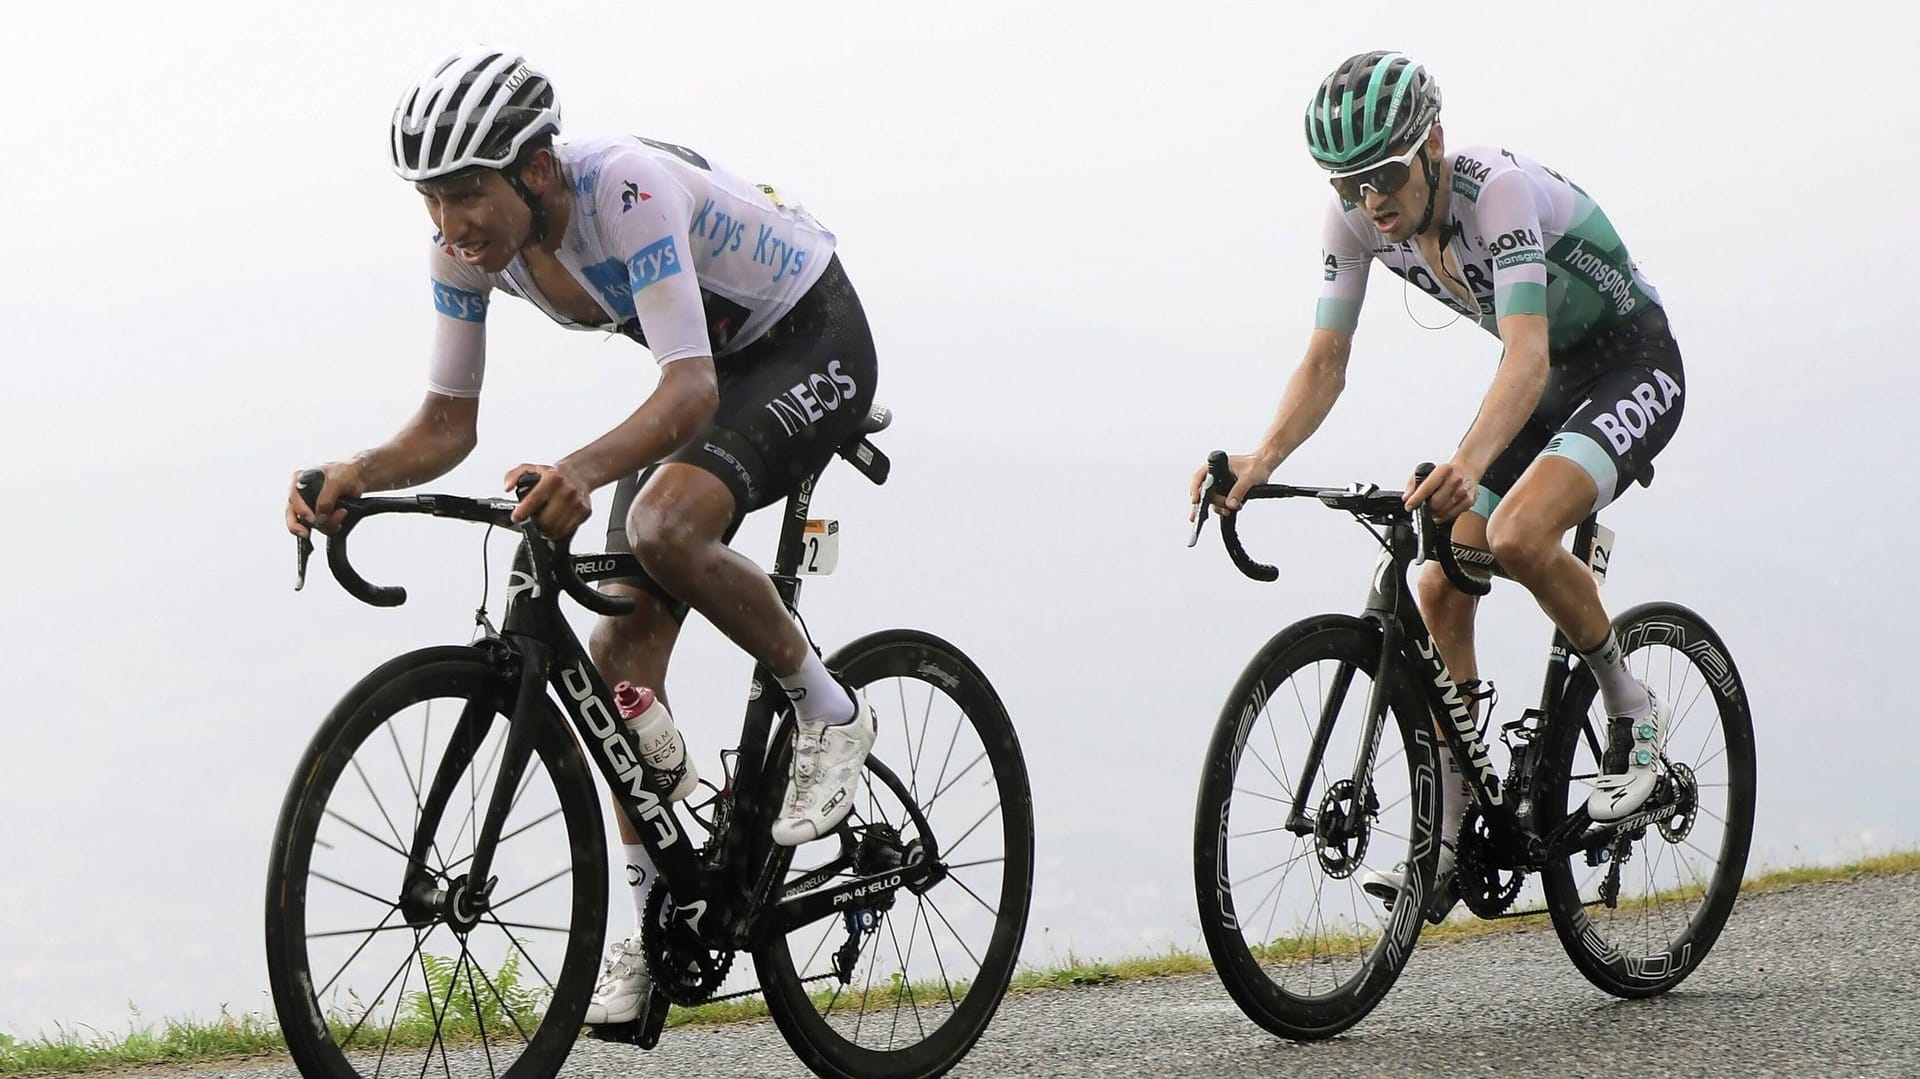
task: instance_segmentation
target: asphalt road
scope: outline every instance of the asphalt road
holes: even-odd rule
[[[1025,994],[1006,1000],[991,1028],[953,1076],[1135,1076],[1564,1075],[1638,1079],[1643,1076],[1920,1075],[1920,1012],[1913,1000],[1920,969],[1920,874],[1810,885],[1741,900],[1726,931],[1702,967],[1675,992],[1647,1001],[1618,1001],[1591,987],[1568,962],[1552,932],[1517,932],[1421,948],[1383,1005],[1344,1036],[1317,1044],[1295,1044],[1269,1036],[1242,1015],[1211,974]],[[583,1040],[562,1073],[569,1076],[794,1077],[807,1076],[770,1022],[669,1031],[652,1054]],[[194,1069],[142,1069],[120,1074],[278,1079],[298,1074],[289,1063],[252,1061]],[[456,1053],[453,1074],[485,1076],[484,1061],[463,1072]]]

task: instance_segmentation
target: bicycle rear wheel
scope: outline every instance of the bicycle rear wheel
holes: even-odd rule
[[[1371,771],[1357,790],[1352,777],[1366,737],[1368,699],[1383,643],[1377,624],[1331,613],[1299,622],[1273,637],[1248,665],[1226,702],[1209,745],[1196,807],[1194,867],[1200,926],[1217,972],[1232,998],[1250,1018],[1272,1033],[1298,1040],[1324,1039],[1352,1026],[1376,1006],[1397,978],[1421,931],[1423,900],[1430,887],[1438,858],[1436,760],[1430,713],[1396,663]],[[1362,873],[1405,863],[1416,886],[1388,910],[1360,889]],[[1309,750],[1317,728],[1332,722],[1320,764],[1307,775]]]
[[[290,1053],[304,1075],[334,1078],[450,1071],[523,1079],[555,1076],[578,1034],[597,965],[605,918],[605,838],[595,786],[561,716],[542,696],[545,714],[527,717],[530,750],[520,762],[504,753],[514,680],[474,647],[439,647],[399,656],[359,681],[324,720],[296,770],[275,833],[266,900],[266,949],[271,989]],[[497,839],[490,874],[496,881],[484,904],[461,898],[487,887],[466,874],[496,783],[512,782],[514,803]]]
[[[1744,874],[1754,819],[1755,759],[1749,703],[1730,655],[1716,633],[1693,612],[1675,603],[1654,603],[1635,607],[1614,619],[1630,670],[1673,708],[1666,750],[1671,771],[1652,799],[1677,798],[1683,814],[1546,866],[1541,877],[1557,934],[1574,965],[1596,986],[1616,996],[1632,998],[1662,994],[1686,978],[1707,955],[1730,915]],[[1599,768],[1608,726],[1591,671],[1583,666],[1573,675],[1546,759],[1558,765],[1541,788],[1542,807],[1549,826],[1583,809]]]
[[[1028,778],[1015,730],[997,694],[977,667],[951,644],[910,629],[870,634],[844,647],[826,661],[875,711],[884,759],[871,758],[848,823],[824,839],[781,853],[788,896],[834,886],[873,868],[861,865],[871,851],[897,851],[931,859],[941,868],[922,894],[902,887],[867,905],[800,927],[756,950],[753,958],[772,1017],[802,1062],[819,1075],[862,1079],[920,1079],[944,1074],[966,1054],[990,1022],[1011,978],[1024,932],[1032,890],[1033,822]],[[786,781],[783,752],[769,775],[769,804],[779,805]]]

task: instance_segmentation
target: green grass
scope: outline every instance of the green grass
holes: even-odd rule
[[[285,1052],[285,1042],[274,1019],[260,1014],[231,1015],[224,1007],[214,1021],[166,1020],[157,1027],[143,1023],[136,1008],[124,1034],[63,1026],[51,1033],[27,1039],[0,1033],[0,1075],[71,1073],[141,1064],[195,1062]],[[1157,954],[1109,961],[1083,958],[1070,952],[1059,965],[1022,970],[1012,979],[1011,994],[1069,990],[1079,987],[1212,972],[1207,955],[1172,947]],[[1840,866],[1785,869],[1764,874],[1742,884],[1742,895],[1766,894],[1809,885],[1920,871],[1920,850],[1875,857]],[[1488,922],[1460,916],[1422,931],[1422,945],[1539,929],[1547,925],[1546,914]],[[762,1018],[767,1014],[763,1000],[754,997],[671,1011],[667,1026],[716,1025]],[[1261,958],[1281,961],[1309,951],[1321,956],[1365,950],[1372,938],[1357,936],[1319,936],[1310,947],[1294,937],[1277,940],[1258,949]],[[424,993],[412,993],[393,1032],[393,1046],[419,1048],[432,1043],[434,1006]],[[888,1009],[908,994],[923,1002],[942,993],[934,986],[893,984],[841,995],[835,1009]],[[451,1042],[476,1041],[479,1021],[491,1032],[507,1024],[497,1005],[477,1014],[456,995],[451,1022],[442,1023],[442,1037]],[[504,996],[522,1007],[534,999],[520,983],[516,964],[489,975]],[[437,1000],[443,1003],[456,972],[451,961],[429,956],[427,961]],[[330,1016],[337,1036],[345,1037],[352,1015]],[[1678,893],[1636,902],[1660,903],[1688,897]],[[815,992],[814,1001],[824,1005],[831,993]]]

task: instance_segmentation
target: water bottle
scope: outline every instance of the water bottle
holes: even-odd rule
[[[694,763],[686,752],[684,740],[677,730],[667,709],[651,689],[622,680],[614,688],[615,704],[637,743],[642,760],[651,773],[649,785],[668,802],[686,798],[697,785],[698,777]]]

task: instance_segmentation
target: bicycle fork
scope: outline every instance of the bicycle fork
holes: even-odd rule
[[[490,876],[491,860],[531,753],[527,723],[510,721],[484,816],[474,823],[474,847],[467,872],[438,881],[428,855],[436,853],[443,871],[450,871],[445,852],[438,852],[435,838],[462,775],[472,763],[494,723],[494,701],[486,699],[468,699],[423,802],[409,853],[408,873],[401,890],[401,909],[411,926],[419,929],[443,920],[458,933],[467,933],[488,914],[497,878]],[[532,654],[521,654],[512,717],[531,715],[542,689],[543,662]],[[507,655],[501,650],[489,657],[500,663]]]

